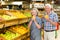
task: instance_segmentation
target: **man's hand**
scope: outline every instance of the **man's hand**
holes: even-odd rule
[[[49,17],[50,16],[46,15],[43,17],[48,21],[50,21]]]
[[[50,21],[50,19],[48,18],[44,18],[48,21]]]

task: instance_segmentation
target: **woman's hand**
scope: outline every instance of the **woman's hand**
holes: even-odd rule
[[[34,22],[36,20],[36,16],[33,16],[32,19]]]

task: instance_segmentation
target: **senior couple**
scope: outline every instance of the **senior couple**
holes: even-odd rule
[[[31,11],[32,16],[33,16],[29,22],[28,27],[29,29],[30,27],[30,40],[43,40],[41,38],[41,34],[42,22],[44,23],[44,40],[55,40],[55,36],[56,24],[58,21],[58,17],[56,13],[52,10],[52,6],[49,4],[45,4],[45,8],[44,6],[45,10],[45,11],[44,15],[48,15],[50,17],[48,18],[43,17],[41,20],[38,16],[38,10],[35,8],[34,7]]]

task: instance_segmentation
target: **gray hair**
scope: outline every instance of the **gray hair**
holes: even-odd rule
[[[33,8],[32,10],[35,10],[37,13],[38,16],[39,12],[37,8]],[[31,11],[31,13],[32,13],[32,12]]]
[[[50,7],[48,8],[52,8],[54,7],[50,4],[46,4],[44,5]]]

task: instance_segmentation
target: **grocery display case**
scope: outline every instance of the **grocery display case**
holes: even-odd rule
[[[30,18],[32,17],[30,16],[29,17],[27,16],[27,17],[26,16],[23,16],[25,14],[21,13],[21,11],[20,10],[17,10],[17,12],[15,10],[4,10],[4,12],[0,12],[4,14],[0,14],[0,15],[3,15],[1,16],[4,20],[0,22],[0,29],[4,30],[3,29],[6,29],[6,32],[4,32],[4,34],[2,33],[0,34],[0,36],[4,37],[4,38],[6,38],[6,40],[7,40],[7,38],[9,38],[9,37],[6,36],[12,35],[10,36],[10,40],[27,40],[27,38],[29,38],[30,34],[29,30],[27,29],[27,26],[25,24],[26,28],[23,26],[23,24],[29,22]],[[16,16],[16,18],[8,19],[7,18],[9,15],[7,15],[5,14],[6,11],[9,11],[10,13],[16,15],[16,14],[19,16]],[[14,36],[15,38],[11,37]],[[1,9],[0,11],[2,11]],[[4,17],[6,17],[5,19]],[[13,39],[11,39],[11,38],[13,38]],[[5,16],[3,17],[3,16]],[[22,25],[22,27],[21,26]],[[11,16],[10,17],[11,17]],[[1,37],[0,37],[1,38]]]

